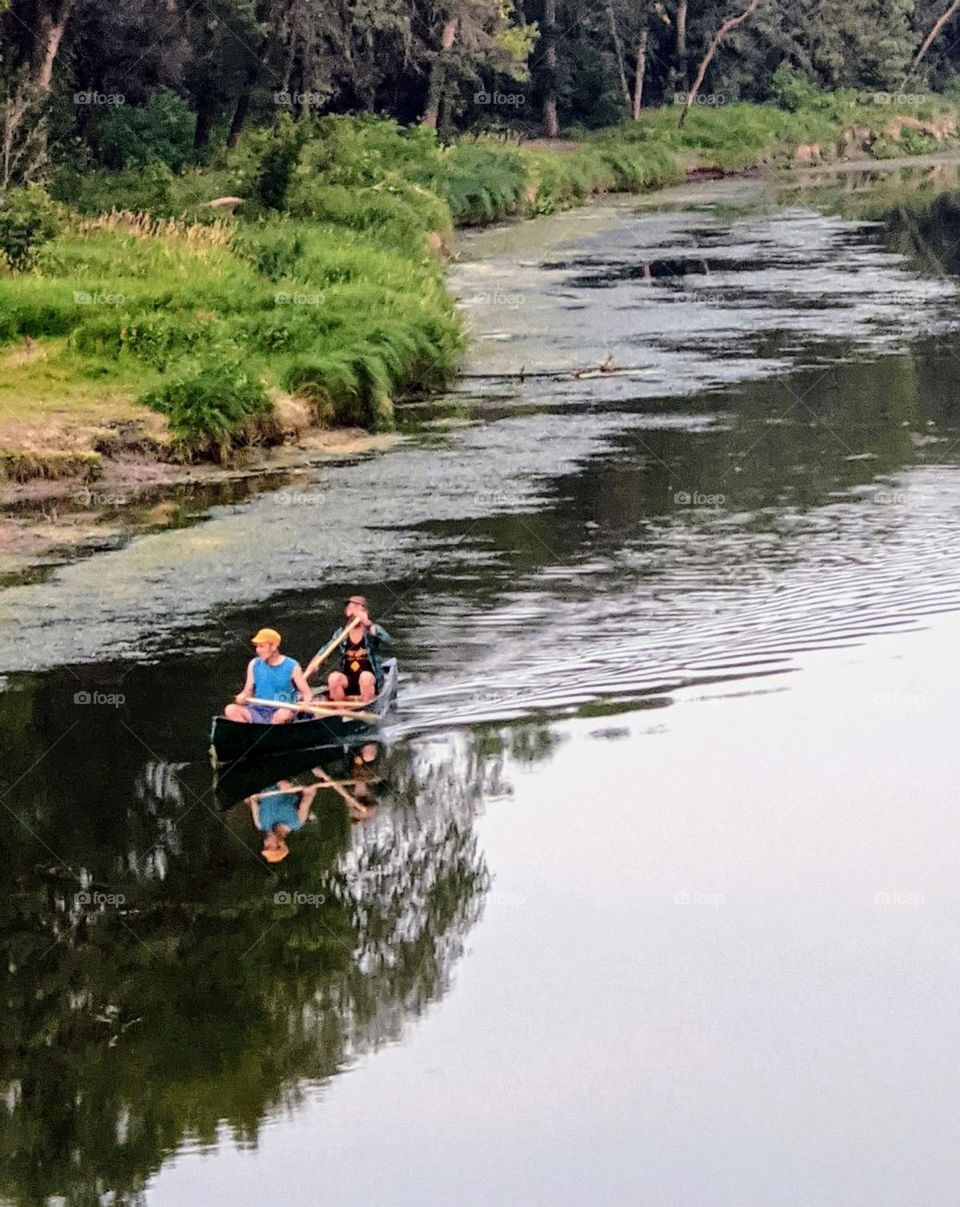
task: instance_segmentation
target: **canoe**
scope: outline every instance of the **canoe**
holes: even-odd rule
[[[381,719],[391,707],[396,695],[398,675],[396,659],[390,658],[383,662],[384,683],[381,690],[371,703],[363,705],[362,711],[376,714],[376,721],[364,721],[342,717],[313,717],[305,715],[287,724],[249,723],[231,721],[223,716],[213,717],[210,740],[212,760],[218,765],[292,752],[344,746],[368,739],[377,729]],[[320,702],[326,697],[317,695],[316,702]]]

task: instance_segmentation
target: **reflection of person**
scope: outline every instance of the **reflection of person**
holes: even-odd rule
[[[368,810],[376,806],[379,802],[371,787],[377,780],[374,764],[379,753],[379,747],[374,743],[367,743],[351,752],[348,764],[353,782],[353,794],[356,800]]]
[[[383,685],[382,654],[391,639],[385,628],[371,621],[367,609],[367,602],[364,596],[351,596],[343,609],[346,619],[355,619],[356,623],[339,645],[341,660],[340,669],[332,672],[328,677],[329,699],[340,702],[349,696],[358,698],[365,703],[371,702]],[[316,656],[307,667],[306,676],[308,680],[319,667]]]
[[[290,853],[286,838],[290,833],[300,829],[308,819],[312,803],[319,785],[298,786],[288,780],[279,780],[275,786],[247,798],[255,827],[263,833],[262,855],[269,862],[280,862]]]
[[[225,710],[225,717],[234,722],[279,724],[293,721],[295,710],[287,708],[272,708],[247,703],[251,697],[290,703],[295,703],[297,692],[304,701],[311,699],[312,692],[300,666],[294,659],[280,654],[281,635],[274,629],[261,628],[252,639],[257,655],[249,662],[243,690]]]

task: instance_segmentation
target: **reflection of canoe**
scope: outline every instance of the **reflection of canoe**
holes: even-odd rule
[[[387,659],[383,663],[384,686],[372,702],[363,706],[365,712],[377,714],[377,721],[368,722],[341,717],[306,717],[281,725],[235,722],[218,715],[213,720],[211,734],[211,754],[216,763],[220,764],[296,751],[340,746],[362,740],[374,733],[381,717],[388,711],[396,695],[398,673],[396,659]]]

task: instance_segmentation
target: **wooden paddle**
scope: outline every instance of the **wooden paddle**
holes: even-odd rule
[[[342,798],[354,814],[364,817],[368,814],[368,808],[358,801],[342,787],[339,782],[332,779],[320,768],[313,768],[312,773],[319,779],[321,787],[333,788]]]
[[[275,709],[286,708],[296,711],[308,712],[319,718],[341,717],[347,720],[354,720],[373,723],[379,720],[377,714],[364,711],[346,711],[337,707],[336,703],[321,703],[272,701],[267,699],[252,697],[248,697],[244,703]]]
[[[354,617],[349,622],[330,642],[323,650],[312,659],[309,665],[311,669],[308,678],[315,674],[322,664],[347,636],[360,622]]]
[[[359,783],[364,784],[381,782],[377,776],[370,779],[348,779],[335,781],[331,780],[329,784],[309,785],[294,785],[287,789],[280,789],[253,794],[260,799],[293,793],[297,793],[305,791],[309,788],[321,787],[352,786]]]

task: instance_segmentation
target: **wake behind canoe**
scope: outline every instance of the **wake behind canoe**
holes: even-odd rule
[[[221,764],[302,750],[339,746],[358,741],[374,732],[395,699],[398,676],[396,659],[386,659],[383,664],[384,679],[382,688],[373,701],[363,706],[363,712],[375,715],[376,720],[362,720],[341,716],[303,717],[287,724],[278,725],[232,721],[221,715],[213,718],[211,733],[211,755],[216,764]]]

